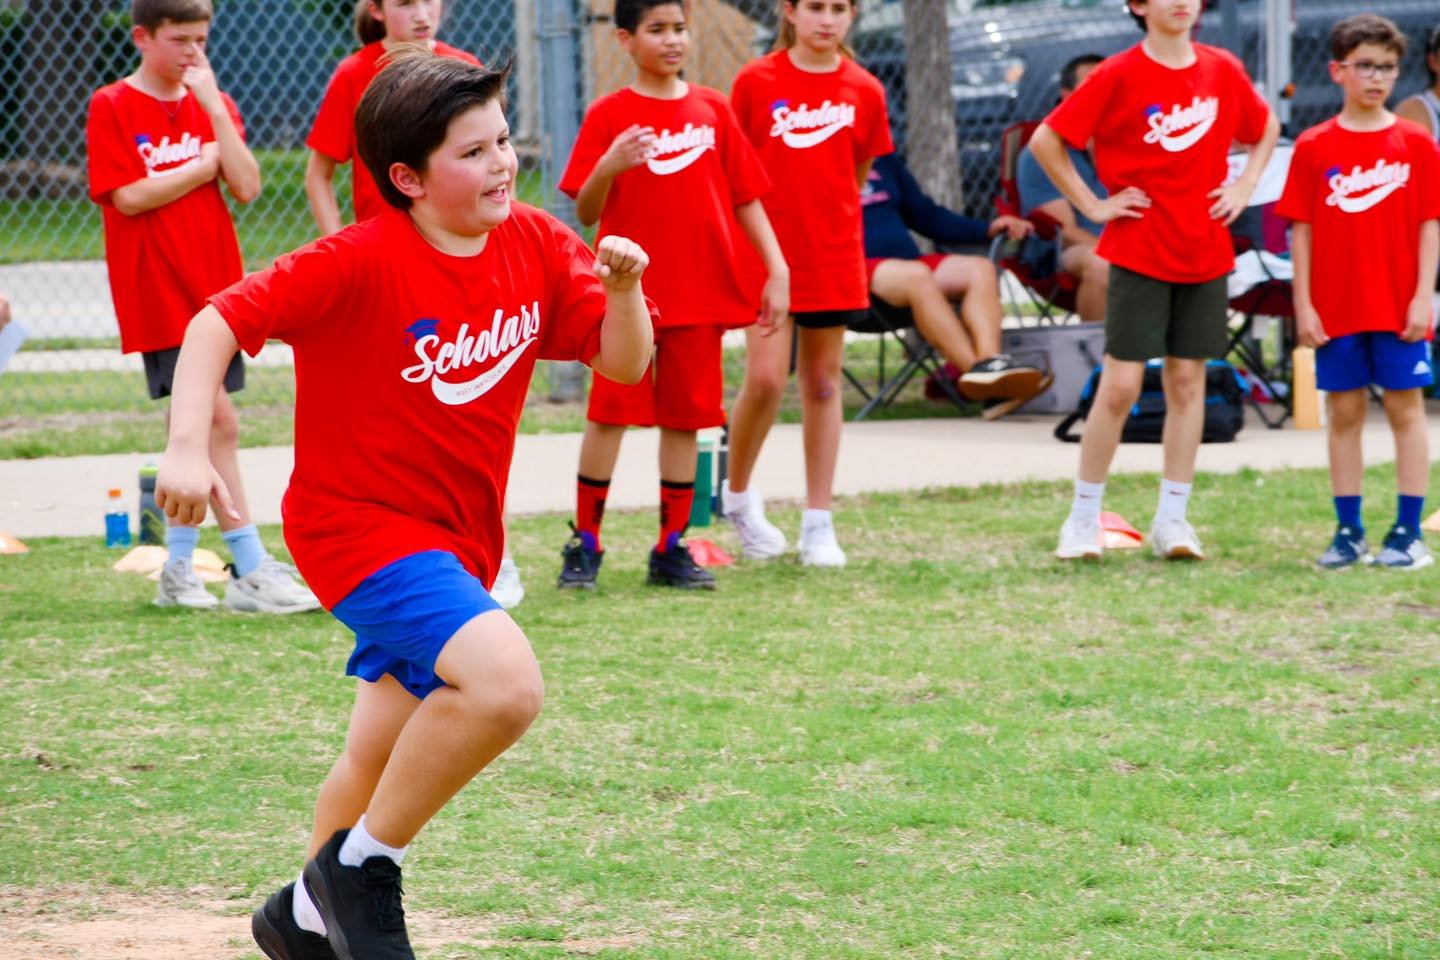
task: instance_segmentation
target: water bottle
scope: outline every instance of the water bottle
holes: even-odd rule
[[[139,476],[139,486],[140,492],[138,517],[139,543],[143,545],[163,545],[166,541],[166,531],[167,521],[163,512],[158,506],[155,499],[156,477],[159,468],[153,461],[147,463],[141,468]]]
[[[132,543],[129,525],[129,515],[123,503],[123,491],[118,488],[111,488],[108,493],[105,515],[105,540],[107,548],[127,547]]]
[[[700,437],[697,444],[697,465],[691,511],[689,521],[690,527],[700,527],[709,526],[712,521],[712,499],[714,464],[715,440],[710,437]]]

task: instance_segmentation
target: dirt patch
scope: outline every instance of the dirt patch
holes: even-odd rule
[[[158,901],[125,894],[37,893],[0,890],[0,960],[249,960],[260,955],[250,938],[250,911],[241,904],[170,891],[157,894]],[[532,941],[492,938],[497,924],[494,920],[464,920],[416,910],[407,916],[414,946],[433,951],[452,945],[487,947],[524,945]],[[638,935],[546,941],[545,946],[559,946],[580,956],[605,950],[638,946],[645,938]]]

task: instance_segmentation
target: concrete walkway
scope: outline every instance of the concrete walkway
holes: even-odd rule
[[[1052,438],[1054,417],[1013,417],[991,424],[972,418],[846,423],[835,491],[840,494],[1003,483],[1032,479],[1069,479],[1075,470],[1078,448]],[[149,455],[115,455],[0,462],[0,529],[21,538],[52,535],[100,536],[106,489],[120,486],[131,509],[138,499],[137,472]],[[519,436],[510,487],[510,511],[519,514],[572,511],[579,434]],[[1327,458],[1323,432],[1267,429],[1252,420],[1234,443],[1203,446],[1199,466],[1205,472],[1324,466]],[[658,432],[646,429],[628,434],[608,503],[615,508],[646,507],[656,504]],[[805,494],[800,426],[780,425],[773,430],[758,467],[755,482],[769,500],[801,500]],[[253,515],[258,523],[279,523],[279,504],[293,464],[290,447],[241,450],[241,461]],[[1116,460],[1116,472],[1159,472],[1160,448],[1155,445],[1122,445]],[[1377,410],[1364,437],[1367,464],[1394,458],[1389,432]],[[1440,417],[1430,417],[1431,449],[1440,450]]]

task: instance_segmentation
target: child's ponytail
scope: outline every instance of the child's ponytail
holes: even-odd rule
[[[384,0],[356,0],[354,15],[354,31],[359,43],[363,46],[383,40],[386,35],[386,29],[383,22],[375,18],[372,6],[378,7]]]
[[[779,0],[778,7],[776,38],[772,46],[772,51],[786,50],[795,45],[797,41],[795,29],[786,16],[787,7],[793,9],[794,3],[790,0]],[[842,40],[840,44],[840,53],[853,60],[857,59],[854,52],[846,41]],[[858,17],[858,0],[850,0],[851,5]]]

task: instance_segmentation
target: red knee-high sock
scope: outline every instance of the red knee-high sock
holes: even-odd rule
[[[695,492],[694,481],[685,483],[662,480],[660,482],[660,535],[657,549],[663,552],[668,551],[673,543],[679,540],[688,524]]]
[[[596,480],[577,474],[577,491],[576,528],[589,549],[601,551],[600,532],[611,480]]]

